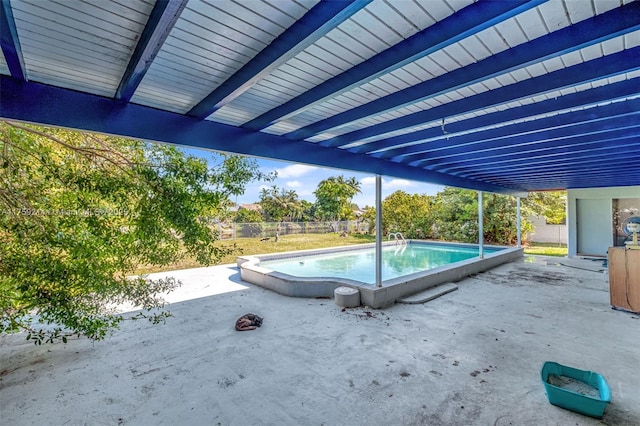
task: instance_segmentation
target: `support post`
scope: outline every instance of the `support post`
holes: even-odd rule
[[[381,195],[381,175],[376,175],[375,183],[376,185],[375,193],[376,201],[376,226],[375,259],[376,287],[382,287],[382,232],[383,234],[382,225],[382,218]]]
[[[478,190],[478,226],[479,256],[481,259],[484,257],[483,238],[483,192]]]
[[[517,248],[521,248],[521,199],[518,195],[518,197],[516,197],[516,207],[517,213],[516,211],[517,216],[516,221],[517,219]]]

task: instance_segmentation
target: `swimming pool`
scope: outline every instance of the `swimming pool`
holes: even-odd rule
[[[274,260],[261,261],[260,266],[289,275],[301,277],[331,277],[355,280],[367,284],[375,284],[375,248],[368,248],[360,250],[342,251],[303,256],[297,256]],[[382,277],[383,281],[428,270],[441,266],[473,258],[479,255],[478,247],[465,246],[448,244],[414,244],[390,245],[383,247],[382,256]],[[501,250],[501,248],[493,248],[484,250],[485,255]]]
[[[442,243],[408,240],[406,246],[398,245],[394,242],[383,242],[383,260],[391,274],[386,277],[383,272],[382,287],[375,286],[371,277],[375,274],[374,244],[366,244],[325,249],[238,257],[237,262],[242,280],[292,297],[333,297],[335,289],[342,286],[348,286],[359,290],[362,304],[375,308],[385,307],[404,297],[443,283],[457,281],[469,275],[480,272],[510,261],[523,257],[523,250],[519,248],[484,245],[484,258],[478,257],[478,246],[472,244]],[[450,259],[450,263],[427,266],[424,261],[411,269],[406,269],[406,264],[410,264],[411,254],[429,245],[437,253],[436,258],[447,252],[469,255],[465,260]],[[284,261],[292,267],[315,264],[314,270],[305,275],[291,270],[287,272],[281,271],[275,265],[273,270],[270,261]],[[336,276],[336,272],[329,270],[341,264],[343,269],[351,269],[351,274],[347,276]],[[352,260],[360,257],[367,261],[356,269]],[[324,261],[326,254],[337,254],[341,260]]]

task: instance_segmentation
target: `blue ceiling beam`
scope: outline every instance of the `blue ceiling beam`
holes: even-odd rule
[[[480,61],[393,93],[370,102],[324,119],[287,134],[291,139],[305,139],[321,133],[365,118],[379,115],[389,111],[432,98],[527,66],[554,57],[572,52],[640,29],[640,1],[610,11],[504,51]]]
[[[487,171],[471,171],[463,173],[459,173],[457,176],[478,179],[488,179],[490,180],[504,177],[509,179],[534,178],[537,173],[546,174],[555,173],[570,172],[574,170],[603,170],[613,165],[620,171],[620,165],[613,164],[608,160],[615,159],[628,158],[628,154],[624,153],[622,149],[614,151],[612,150],[606,151],[601,151],[586,159],[576,162],[566,158],[561,158],[544,162],[540,162],[531,165],[527,164],[519,168],[507,167],[499,169],[491,169]],[[618,143],[619,148],[629,148],[623,143]],[[627,143],[635,143],[633,140],[627,139]]]
[[[586,180],[581,178],[577,176],[568,176],[562,180],[563,188],[571,189],[588,188],[602,188],[620,186],[618,180],[606,179],[592,179]],[[551,184],[553,183],[547,183],[546,187],[541,190],[556,190],[558,189]],[[539,183],[540,187],[543,187],[543,183]]]
[[[640,170],[632,170],[622,176],[619,172],[620,168],[625,164],[624,157],[617,155],[603,155],[599,161],[601,162],[605,161],[614,165],[596,169],[578,169],[559,166],[553,171],[536,171],[531,174],[526,174],[513,176],[505,175],[479,175],[475,178],[498,185],[512,185],[522,187],[528,190],[541,190],[551,188],[562,189],[570,186],[563,180],[570,177],[575,185],[579,179],[585,184],[591,183],[595,186],[603,186],[602,183],[605,180],[615,184],[605,186],[628,186],[640,180]]]
[[[589,176],[589,179],[585,179],[578,175],[570,175],[560,176],[555,178],[532,182],[536,188],[542,188],[536,191],[560,190],[557,186],[553,185],[560,182],[563,188],[571,189],[582,188],[613,187],[620,186],[618,181],[614,178],[603,178],[599,176]],[[591,181],[591,185],[587,183]]]
[[[438,106],[347,133],[319,143],[318,144],[329,147],[340,146],[364,139],[442,119],[471,112],[560,89],[567,87],[578,85],[640,69],[640,47],[636,47],[542,75],[502,87]]]
[[[547,146],[538,150],[533,150],[514,153],[461,161],[455,163],[441,164],[423,169],[455,175],[467,172],[472,173],[479,172],[483,170],[491,170],[497,173],[502,169],[517,168],[521,167],[523,171],[528,167],[551,160],[566,158],[574,163],[591,155],[596,155],[604,151],[610,151],[622,146],[627,147],[640,144],[640,131],[636,128],[613,131],[606,135],[588,136],[578,138],[572,143],[559,144],[555,147]],[[638,154],[627,154],[630,159],[638,159]]]
[[[517,162],[523,160],[528,161],[524,168],[535,165],[538,158],[543,158],[549,154],[557,155],[587,148],[599,148],[605,145],[609,146],[612,140],[623,141],[627,139],[640,136],[640,126],[635,126],[604,131],[546,139],[541,141],[535,141],[528,144],[510,146],[500,149],[492,149],[476,151],[472,151],[466,154],[460,154],[429,163],[421,165],[424,169],[441,171],[447,173],[452,173],[452,171],[467,168],[473,168],[477,165],[483,166],[490,164],[494,166],[496,172],[503,167],[507,168],[511,167],[511,162]]]
[[[533,181],[527,181],[524,185],[528,191],[553,191],[565,189],[590,188],[623,186],[618,178],[607,176],[598,176],[598,175],[583,177],[579,174],[570,174],[559,176],[549,179],[545,179]],[[636,175],[631,177],[636,181],[640,178],[640,173],[633,173]]]
[[[428,139],[436,138],[443,135],[443,127],[446,135],[454,136],[458,133],[465,132],[491,125],[513,121],[537,115],[579,107],[597,104],[602,102],[616,100],[640,94],[640,78],[626,80],[546,100],[535,103],[507,109],[475,117],[417,131],[384,139],[382,139],[349,148],[350,152],[379,154],[382,158],[386,158],[383,154],[386,150],[390,150],[397,146],[416,143]]]
[[[623,128],[640,126],[640,109],[622,114],[618,114],[556,127],[536,130],[531,132],[515,132],[511,135],[494,129],[480,133],[486,136],[499,133],[499,137],[476,140],[473,134],[465,135],[450,139],[452,146],[447,146],[447,140],[437,141],[433,149],[425,149],[421,152],[414,155],[392,159],[395,161],[409,164],[413,166],[424,167],[430,164],[434,164],[464,156],[472,152],[476,154],[483,153],[492,153],[506,149],[514,149],[525,150],[527,146],[542,142],[592,134],[601,134],[609,131]],[[425,148],[432,144],[427,142]]]
[[[595,175],[605,177],[612,173],[620,170],[620,164],[614,164],[604,167],[593,168],[592,163],[585,161],[586,164],[579,166],[571,166],[564,167],[559,171],[557,165],[552,169],[546,170],[528,171],[523,173],[514,175],[504,174],[495,175],[486,177],[486,179],[498,184],[498,182],[507,182],[518,181],[523,183],[527,181],[535,181],[548,180],[555,177],[579,174],[594,176]],[[618,160],[622,158],[608,156],[606,160],[610,161],[612,157]],[[602,162],[602,159],[592,160],[592,161]]]
[[[347,152],[343,150],[325,148],[311,143],[289,140],[280,136],[267,134],[151,108],[94,95],[32,82],[22,82],[7,76],[0,76],[0,117],[9,119],[63,127],[84,131],[96,132],[192,147],[315,165],[396,177],[418,181],[514,195],[526,196],[520,189],[492,185],[456,177]]]
[[[338,75],[324,82],[283,104],[246,123],[243,127],[255,130],[261,130],[280,120],[285,119],[317,104],[330,97],[334,97],[366,82],[393,71],[443,48],[539,5],[547,0],[521,1],[487,1],[483,0],[467,7],[423,30],[382,52]]]
[[[591,121],[587,121],[551,129],[545,129],[524,134],[517,134],[496,138],[463,143],[456,142],[451,148],[444,147],[432,150],[425,150],[412,156],[390,159],[394,161],[423,167],[461,157],[468,156],[471,152],[475,155],[481,153],[489,153],[497,151],[506,152],[513,150],[525,150],[529,146],[549,141],[553,141],[562,139],[603,133],[611,130],[635,127],[640,123],[640,110],[632,113],[603,118]],[[630,121],[635,122],[635,125],[630,125]],[[445,141],[439,145],[445,145]]]
[[[190,110],[187,115],[200,119],[204,119],[223,106],[239,96],[278,67],[292,58],[356,13],[364,8],[371,0],[343,0],[339,1],[320,1],[301,18],[279,36],[275,40]]]
[[[607,150],[611,148],[612,141],[622,141],[640,136],[640,126],[580,135],[547,140],[522,147],[516,146],[502,149],[497,152],[488,151],[476,152],[471,152],[467,155],[460,155],[458,160],[448,160],[424,166],[427,170],[435,170],[458,175],[457,170],[479,166],[495,165],[497,171],[499,167],[509,167],[514,163],[526,162],[523,169],[530,165],[534,165],[538,161],[546,158],[579,152],[589,149],[595,152],[604,146]]]
[[[488,170],[496,174],[505,169],[520,168],[524,172],[527,168],[550,161],[566,159],[573,164],[592,155],[597,155],[603,152],[607,152],[616,147],[632,148],[640,146],[637,133],[628,132],[625,135],[622,131],[608,137],[594,140],[590,143],[579,143],[563,145],[532,152],[513,155],[507,158],[500,159],[493,157],[489,161],[469,162],[451,164],[447,167],[431,167],[424,170],[438,171],[457,176],[463,175],[467,176],[467,172],[473,173]]]
[[[517,143],[515,137],[523,137],[523,141],[545,138],[560,134],[575,134],[580,133],[582,129],[604,128],[611,125],[609,120],[625,116],[625,120],[640,122],[640,98],[601,106],[590,108],[503,126],[496,128],[458,135],[448,135],[407,147],[388,150],[373,156],[401,162],[411,162],[414,156],[424,156],[427,152],[430,160],[437,157],[432,156],[448,155],[475,150],[484,146],[501,146],[505,143]],[[547,133],[555,130],[560,133]]]
[[[8,67],[12,77],[25,81],[27,79],[26,74],[26,70],[17,31],[10,0],[2,0],[0,3],[0,44]]]
[[[586,183],[590,183],[594,186],[626,186],[625,177],[629,177],[637,182],[640,178],[640,170],[631,170],[624,178],[617,173],[624,162],[620,157],[608,157],[603,161],[611,161],[614,165],[593,171],[585,169],[572,169],[565,171],[549,173],[540,172],[530,176],[523,176],[498,178],[490,177],[485,180],[498,185],[511,184],[516,184],[525,187],[530,190],[534,187],[536,190],[554,188],[553,189],[572,187],[580,182],[586,187]]]
[[[615,181],[607,180],[593,181],[595,180],[580,180],[576,183],[568,181],[565,188],[571,189],[594,188],[604,188],[618,186],[624,186],[624,184],[621,184],[619,180]],[[629,176],[629,181],[638,181],[640,177],[640,173],[636,172],[635,171],[634,176]]]
[[[116,91],[115,98],[125,102],[129,102],[165,41],[186,5],[189,0],[158,0],[155,4],[150,14],[144,29],[140,36],[138,42]]]
[[[570,189],[581,188],[613,187],[617,186],[621,186],[619,178],[611,177],[606,177],[595,175],[589,175],[586,179],[578,174],[572,174],[560,177],[557,177],[552,180],[538,181],[532,182],[538,187],[545,188],[541,190],[557,190],[557,187],[553,186],[553,183],[562,182],[564,188]],[[635,172],[633,177],[637,180],[640,174],[639,172]]]
[[[620,182],[617,186],[627,186],[639,181],[629,179],[629,174],[637,171],[633,170],[623,174],[619,173],[620,169],[625,162],[625,157],[620,153],[615,153],[605,152],[599,155],[594,155],[581,161],[586,167],[581,169],[572,162],[565,159],[554,162],[548,166],[532,167],[522,171],[522,173],[511,173],[512,171],[497,173],[490,171],[483,173],[466,174],[461,172],[458,176],[492,183],[498,185],[513,185],[531,188],[531,184],[538,180],[545,179],[551,181],[555,176],[572,175],[576,175],[592,173],[602,177],[616,179]],[[608,164],[602,168],[602,164]]]
[[[409,165],[436,170],[452,165],[458,165],[471,161],[475,164],[493,160],[504,161],[514,156],[518,158],[532,158],[529,156],[545,151],[557,151],[567,148],[575,148],[583,145],[600,143],[605,138],[610,136],[612,132],[622,132],[627,131],[636,136],[640,136],[640,124],[625,126],[623,118],[612,120],[609,129],[601,129],[591,126],[589,130],[581,129],[575,134],[568,132],[548,133],[539,139],[522,138],[516,138],[505,140],[500,144],[489,144],[469,151],[459,150],[449,155],[441,155],[436,159],[427,155],[428,159],[417,161]]]
[[[614,173],[619,171],[626,158],[623,152],[602,151],[601,153],[594,155],[579,162],[573,162],[566,159],[559,159],[554,161],[550,164],[540,164],[533,167],[529,167],[521,172],[511,169],[496,173],[489,171],[484,173],[462,174],[458,176],[479,179],[486,179],[490,181],[504,182],[530,180],[534,180],[556,176],[584,173],[589,173],[598,174],[602,176],[611,174],[615,177],[619,177],[621,173]],[[630,142],[635,144],[638,142]]]
[[[613,153],[605,147],[595,149],[591,148],[587,150],[579,150],[574,153],[575,158],[565,154],[547,158],[531,165],[523,162],[519,163],[513,163],[511,168],[502,170],[481,169],[452,171],[452,175],[469,179],[479,180],[484,182],[497,183],[496,179],[502,178],[506,180],[500,182],[511,182],[510,185],[521,185],[523,179],[527,179],[533,176],[538,176],[544,173],[564,172],[565,169],[569,170],[580,162],[587,162],[593,160],[598,160],[589,171],[594,172],[598,171],[600,166],[612,164],[620,164],[621,157],[620,153]],[[620,186],[638,185],[637,181],[631,181],[628,177],[628,173],[619,173],[614,175],[620,177]],[[634,143],[626,145],[629,149],[638,149],[640,143],[636,141]],[[549,166],[553,166],[554,170],[550,170],[545,164],[545,168],[537,168],[534,166],[543,165],[545,161],[550,162]],[[518,171],[519,173],[512,174],[511,171]],[[528,173],[534,173],[529,176]]]
[[[541,188],[538,190],[559,190],[557,184],[561,182],[563,188],[574,188],[580,183],[584,184],[587,180],[583,178],[580,174],[566,174],[552,177],[546,179],[542,179],[524,183],[525,186],[530,185],[529,187]],[[604,176],[594,175],[590,175],[587,179],[595,184],[589,187],[593,187],[620,186],[616,178],[609,178]]]

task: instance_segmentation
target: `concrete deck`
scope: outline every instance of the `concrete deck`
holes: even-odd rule
[[[165,325],[154,326],[142,321],[125,323],[121,330],[102,342],[74,340],[65,345],[35,346],[19,335],[0,336],[0,423],[10,425],[398,425],[640,425],[640,320],[638,316],[610,309],[607,278],[592,261],[567,259],[529,257],[459,281],[459,290],[425,304],[398,304],[383,310],[359,308],[341,310],[331,300],[291,298],[239,281],[237,268],[229,266],[174,272],[185,283],[182,289],[171,296],[174,316]],[[593,419],[548,404],[540,378],[540,367],[547,360],[598,372],[606,378],[614,394],[602,420]],[[236,332],[233,326],[236,318],[250,311],[264,317],[264,326],[251,332]]]

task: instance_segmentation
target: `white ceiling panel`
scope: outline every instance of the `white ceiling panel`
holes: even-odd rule
[[[518,21],[514,18],[498,23],[494,28],[496,29],[500,36],[510,47],[514,47],[520,44],[525,43],[530,40],[525,34],[520,26]]]
[[[28,78],[45,83],[53,83],[70,88],[80,85],[90,93],[113,96],[137,41],[137,36],[144,26],[152,5],[144,2],[136,2],[126,6],[114,2],[113,8],[104,8],[102,3],[85,1],[63,2],[13,0],[11,4],[20,40]]]
[[[494,55],[508,49],[510,47],[507,43],[502,37],[500,33],[493,27],[491,27],[479,32],[476,36],[477,40],[483,44],[490,51],[492,55]]]
[[[298,5],[286,13],[270,4],[266,7],[260,7],[264,4],[258,1],[246,2],[206,2],[199,0],[190,0],[177,23],[159,53],[157,57],[176,63],[172,70],[174,76],[178,78],[191,72],[191,64],[212,65],[209,73],[203,77],[200,87],[195,91],[184,87],[185,97],[190,103],[175,102],[171,107],[175,110],[185,112],[216,88],[304,14],[306,10]],[[154,61],[131,101],[149,106],[157,104],[147,86],[160,86],[171,83],[166,77],[166,70],[160,70]],[[186,57],[188,60],[180,61],[178,57]]]
[[[4,52],[1,56],[0,54],[0,73],[2,74],[9,75],[10,73],[9,68],[6,61],[4,54]]]
[[[550,1],[542,4],[538,7],[539,12],[543,19],[548,32],[554,32],[571,24],[565,5],[566,1]],[[585,3],[584,7],[588,8],[591,6]]]
[[[624,36],[624,47],[625,49],[629,49],[635,47],[640,46],[640,31],[636,31]]]
[[[514,17],[514,19],[518,26],[525,34],[527,41],[530,41],[536,38],[541,37],[549,33],[542,16],[538,8],[534,8]]]

